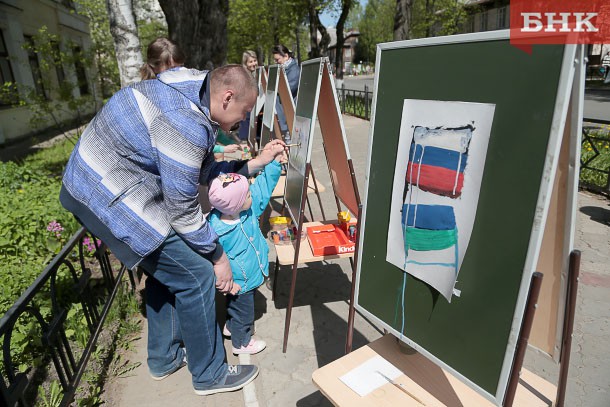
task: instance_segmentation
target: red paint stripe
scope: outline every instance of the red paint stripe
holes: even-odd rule
[[[437,194],[454,198],[460,196],[463,186],[463,173],[459,173],[457,183],[455,190],[455,195],[453,192],[456,174],[456,171],[443,168],[442,167],[409,163],[407,169],[406,182],[416,185],[422,190],[432,192]],[[414,173],[411,178],[411,171]]]

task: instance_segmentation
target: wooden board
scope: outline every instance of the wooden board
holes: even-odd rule
[[[312,377],[314,383],[335,406],[358,407],[399,406],[404,407],[444,407],[490,407],[495,405],[489,401],[455,377],[409,347],[398,343],[397,339],[391,335],[387,335],[313,372]],[[403,385],[406,390],[422,402],[420,402],[389,383],[384,385],[365,396],[361,397],[339,379],[339,378],[378,354],[404,373],[394,380]],[[551,407],[557,390],[554,385],[526,370],[522,370],[521,376],[513,407]]]

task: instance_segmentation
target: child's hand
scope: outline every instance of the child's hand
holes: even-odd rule
[[[241,146],[236,144],[232,144],[230,145],[224,146],[224,152],[227,153],[233,153],[239,150],[241,150]]]
[[[238,294],[241,289],[241,286],[238,284],[237,283],[233,283],[233,287],[230,292],[230,294],[234,295]]]
[[[282,164],[284,164],[288,162],[288,156],[286,152],[287,151],[281,151],[276,155],[274,159],[279,163]]]

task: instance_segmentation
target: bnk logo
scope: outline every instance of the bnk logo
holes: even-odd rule
[[[521,13],[523,20],[523,28],[520,29],[524,32],[598,32],[599,30],[591,20],[599,15],[597,13]]]
[[[531,53],[531,44],[601,44],[610,42],[610,5],[608,0],[510,0],[510,36],[511,44]]]

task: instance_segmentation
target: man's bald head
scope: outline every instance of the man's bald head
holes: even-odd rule
[[[210,74],[210,113],[212,120],[216,121],[224,131],[228,132],[233,125],[240,121],[245,119],[247,113],[251,111],[255,102],[258,92],[258,88],[251,74],[241,65],[227,65],[213,70]]]
[[[257,95],[258,93],[258,87],[251,73],[241,65],[237,64],[229,64],[213,70],[210,74],[210,90],[212,94],[230,89],[235,91],[235,96],[238,100],[242,100],[244,96]]]

